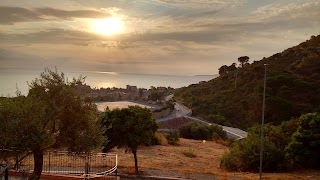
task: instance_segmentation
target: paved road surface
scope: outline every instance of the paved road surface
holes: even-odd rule
[[[175,109],[173,113],[166,117],[161,118],[157,119],[157,122],[161,122],[169,120],[180,117],[184,117],[191,120],[206,124],[210,125],[214,124],[204,120],[197,118],[191,116],[192,112],[191,109],[188,108],[179,103],[176,102],[175,105]],[[247,137],[247,132],[244,131],[240,129],[226,126],[219,125],[220,126],[224,129],[223,130],[227,132],[227,135],[229,138],[242,139]],[[161,129],[161,131],[168,131],[165,129]],[[216,124],[217,125],[219,124]]]

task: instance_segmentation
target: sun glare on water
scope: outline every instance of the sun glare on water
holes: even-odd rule
[[[116,34],[121,33],[121,32],[123,28],[123,23],[121,19],[117,17],[109,17],[111,18],[101,19],[100,19],[93,21],[92,28],[95,32],[100,34],[107,35],[112,35]]]

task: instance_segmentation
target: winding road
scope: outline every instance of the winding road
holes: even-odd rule
[[[214,124],[205,120],[190,116],[192,115],[192,110],[181,104],[177,102],[176,101],[174,107],[175,109],[169,116],[157,119],[157,122],[161,122],[166,121],[180,117],[182,117],[195,121],[205,124],[210,125]],[[247,132],[237,128],[219,125],[220,124],[215,124],[221,126],[226,133],[229,138],[233,138],[239,140],[240,140],[247,137]],[[169,95],[164,99],[168,100],[172,99],[173,95]],[[161,129],[162,131],[166,131],[165,129]]]

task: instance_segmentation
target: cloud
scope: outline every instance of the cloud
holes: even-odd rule
[[[205,9],[215,7],[220,7],[232,4],[241,4],[245,2],[244,0],[153,0],[159,3],[166,4],[171,6],[174,5],[182,7],[191,8],[203,8]]]
[[[54,17],[59,19],[63,19],[82,18],[104,18],[109,15],[104,12],[97,11],[91,10],[77,10],[69,11],[57,9],[51,8],[36,8],[35,11],[40,14],[45,16],[49,16]]]
[[[283,5],[274,3],[264,6],[258,8],[254,11],[251,14],[263,17],[264,18],[272,19],[283,18],[289,18],[308,17],[308,16],[315,17],[316,15],[320,15],[320,10],[319,12],[320,6],[320,2],[309,2],[305,3],[291,3]],[[319,16],[316,17],[319,18]]]
[[[13,50],[5,53],[0,52],[0,61],[13,67],[18,66],[24,66],[23,59],[30,59],[30,66],[58,65],[67,68],[74,69],[76,65],[78,69],[108,71],[162,73],[192,73],[201,74],[214,73],[219,66],[237,61],[237,57],[247,55],[254,61],[281,51],[302,41],[319,32],[320,22],[320,2],[295,1],[295,2],[287,0],[278,1],[274,0],[265,0],[257,2],[256,0],[147,0],[132,1],[124,0],[94,1],[76,0],[71,2],[73,6],[66,7],[61,4],[50,6],[43,2],[39,7],[37,3],[33,6],[9,7],[15,5],[0,6],[0,24],[13,24],[19,22],[28,22],[17,24],[13,26],[1,26],[0,37],[0,46]],[[94,33],[90,28],[90,20],[76,18],[97,18],[111,15],[121,16],[126,26],[124,33],[113,36],[104,36]],[[20,50],[23,54],[17,56],[15,52]],[[37,55],[37,57],[27,56],[26,54]],[[10,54],[15,55],[6,59]],[[48,58],[44,61],[41,57]],[[73,20],[72,22],[64,20]]]
[[[204,44],[217,43],[225,41],[235,41],[238,33],[237,31],[221,29],[202,31],[186,31],[164,32],[160,32],[154,33],[150,32],[139,34],[132,34],[120,36],[103,36],[96,34],[84,31],[73,30],[65,29],[48,29],[48,30],[37,32],[18,34],[12,34],[0,33],[0,37],[2,40],[2,42],[11,43],[22,44],[20,43],[29,44],[37,43],[40,44],[66,44],[86,46],[109,47],[109,48],[114,47],[122,49],[131,48],[141,48],[144,43],[144,47],[151,46],[151,42],[153,47],[158,45],[152,42],[157,42],[162,45],[164,44],[168,44],[169,41],[184,42],[191,42],[199,44]]]
[[[30,9],[18,7],[0,6],[0,24],[11,25],[15,23],[24,22],[38,21],[53,20],[57,19],[60,20],[68,20],[76,18],[104,18],[110,16],[110,14],[102,11],[92,10],[65,10],[43,7],[45,8],[38,8]]]
[[[17,7],[7,7],[1,6],[0,9],[0,24],[13,24],[17,22],[21,22],[36,21],[44,20],[43,18],[39,16],[36,12],[23,8]]]

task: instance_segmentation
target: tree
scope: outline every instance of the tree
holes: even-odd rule
[[[293,162],[305,167],[320,168],[320,156],[319,152],[320,146],[320,115],[317,113],[310,113],[304,114],[299,118],[299,125],[297,130],[292,136],[291,142],[286,146],[285,150],[287,158]]]
[[[245,64],[249,62],[249,57],[247,56],[242,56],[238,58],[238,60],[241,64],[241,67],[244,67],[244,63]]]
[[[219,70],[219,75],[225,74],[227,71],[228,66],[226,65],[221,66],[218,70]]]
[[[163,99],[164,95],[164,92],[151,92],[151,93],[148,97],[149,99],[153,101],[157,101]]]
[[[116,146],[121,147],[125,147],[133,153],[135,165],[135,173],[139,175],[138,167],[137,154],[137,150],[140,145],[150,144],[158,127],[157,123],[152,117],[151,110],[137,106],[130,106],[127,108],[121,109],[107,110],[103,113],[102,118],[102,123],[107,129],[104,135],[108,137],[108,141],[105,142],[103,151],[105,152],[111,149]]]
[[[228,72],[237,70],[236,64],[237,65],[236,63],[232,63],[232,65],[228,66],[227,69]]]
[[[1,151],[0,156],[1,160],[7,161],[11,157],[17,157],[25,152],[28,152],[28,150],[25,142],[27,142],[27,136],[23,133],[27,130],[25,114],[24,112],[25,110],[24,106],[26,105],[26,98],[18,94],[18,97],[12,98],[0,98],[0,127],[1,131],[0,136],[0,150],[7,149],[13,149],[10,151],[6,151],[8,150]]]
[[[84,102],[77,93],[75,86],[77,82],[84,81],[84,78],[74,79],[70,83],[62,72],[60,75],[57,71],[46,69],[42,74],[29,85],[30,89],[27,97],[19,96],[17,98],[9,99],[6,103],[15,108],[11,110],[5,107],[2,103],[0,107],[1,116],[0,125],[3,130],[7,127],[14,131],[15,135],[9,139],[12,143],[2,144],[3,147],[8,148],[20,147],[25,153],[32,153],[34,156],[34,171],[29,179],[39,179],[42,172],[43,160],[43,155],[45,150],[55,148],[66,148],[71,151],[76,152],[88,152],[100,145],[103,139],[101,126],[98,122],[97,111],[96,106],[89,102]],[[0,136],[1,143],[4,136]],[[14,111],[20,108],[17,112]]]
[[[219,75],[220,75],[231,72],[232,71],[237,70],[236,64],[237,65],[236,63],[231,63],[233,64],[229,66],[225,65],[221,66],[218,70],[219,70]]]

